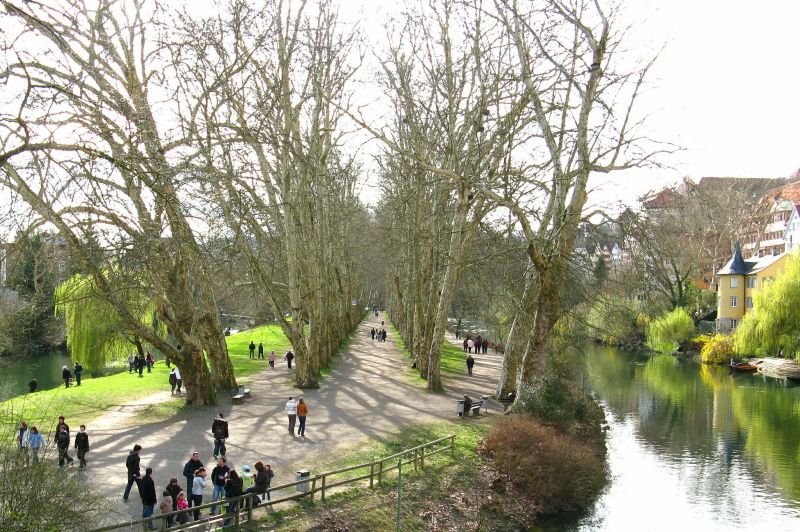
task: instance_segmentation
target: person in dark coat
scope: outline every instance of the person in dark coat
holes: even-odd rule
[[[253,341],[251,341],[251,342],[249,345],[249,357],[250,359],[254,359],[255,357],[255,349],[256,347]]]
[[[80,362],[75,362],[74,370],[74,374],[77,386],[81,386],[81,377],[83,369],[82,364],[81,366]]]
[[[211,430],[214,440],[214,444],[213,455],[215,459],[219,456],[225,456],[226,454],[225,440],[229,437],[228,423],[224,418],[224,414],[220,411],[212,423]]]
[[[65,383],[65,387],[68,388],[70,384],[70,381],[72,377],[71,371],[66,367],[68,366],[63,366],[62,375],[62,377]]]
[[[258,359],[264,359],[264,351],[263,344],[261,341],[258,345]]]
[[[266,499],[270,501],[270,495],[267,490],[269,489],[274,473],[269,465],[265,465],[260,460],[253,465],[256,470],[256,475],[254,479],[254,485],[247,489],[245,493],[255,493],[259,495],[266,494]]]
[[[468,372],[468,375],[472,376],[473,367],[475,362],[473,357],[469,354],[466,360],[466,364]]]
[[[138,358],[138,368],[139,377],[143,377],[143,371],[146,364],[144,355],[140,355]]]
[[[233,468],[228,473],[228,477],[225,483],[224,490],[225,488],[226,499],[231,500],[242,495],[243,480]],[[236,509],[237,504],[241,505],[240,501],[233,500],[227,504],[227,513],[233,513]],[[229,526],[232,518],[226,518],[223,526]]]
[[[165,491],[169,492],[172,499],[172,511],[177,511],[177,502],[178,496],[183,490],[178,483],[178,479],[174,477],[170,479],[170,483],[166,486]]]
[[[67,461],[71,466],[74,461],[72,457],[67,453],[70,445],[70,439],[69,434],[65,425],[62,425],[56,437],[59,459],[59,467],[63,467]]]
[[[141,492],[140,461],[139,451],[140,453],[142,447],[136,443],[126,459],[126,466],[128,479],[125,491],[123,497],[123,501],[127,503],[131,488],[134,483],[137,485],[137,489]]]
[[[140,494],[143,508],[142,513],[142,518],[150,518],[153,514],[155,506],[158,502],[156,493],[155,484],[152,476],[153,468],[147,467],[145,476],[142,478],[140,488]],[[147,524],[149,529],[155,529],[151,519]]]
[[[36,378],[34,377],[29,383],[29,387],[30,393],[33,393],[37,391],[38,387],[38,382]]]
[[[195,451],[185,465],[183,471],[183,475],[187,481],[188,490],[191,490],[194,482],[195,472],[204,467],[204,464],[200,461],[199,452]],[[187,500],[190,508],[193,502],[191,498]]]
[[[57,425],[56,430],[55,441],[59,440],[58,439],[58,435],[61,431],[62,426],[65,427],[67,433],[69,436],[70,431],[70,427],[66,424],[64,416],[59,416]]]
[[[294,357],[294,355],[292,351],[288,351],[285,356],[286,361],[287,359],[288,369],[292,369],[292,361]]]
[[[488,352],[489,343],[488,339],[484,339],[482,343],[483,350],[483,354],[487,354]]]
[[[81,425],[79,433],[76,434],[74,446],[76,450],[80,465],[80,469],[84,469],[86,466],[86,453],[90,450],[89,445],[89,440],[88,435],[85,430],[86,429],[85,425]]]
[[[374,340],[376,335],[376,329],[373,327],[371,331],[371,336],[372,340]]]

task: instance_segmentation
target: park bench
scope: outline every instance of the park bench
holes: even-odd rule
[[[244,399],[250,397],[250,389],[246,389],[245,387],[240,385],[237,390],[232,394],[232,400],[233,404],[242,404]]]
[[[480,409],[483,405],[485,399],[473,400],[470,406],[470,410],[473,416],[477,416],[480,412]],[[470,414],[464,410],[464,400],[457,400],[457,412],[459,416],[467,416]]]

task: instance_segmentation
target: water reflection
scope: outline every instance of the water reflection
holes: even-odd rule
[[[608,348],[592,347],[587,355],[587,380],[604,406],[611,429],[609,433],[609,454],[614,480],[590,516],[561,524],[568,528],[616,530],[749,530],[764,529],[773,526],[800,530],[800,423],[800,387],[781,387],[778,381],[757,376],[731,373],[727,368],[703,366],[666,356],[649,357]]]
[[[71,357],[64,351],[55,351],[48,354],[34,355],[24,358],[6,358],[0,359],[0,402],[29,392],[28,384],[34,376],[38,380],[40,391],[63,385],[62,374],[62,369],[64,365],[72,367]]]

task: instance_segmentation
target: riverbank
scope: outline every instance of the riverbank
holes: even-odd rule
[[[145,368],[142,378],[127,371],[101,377],[84,377],[80,387],[73,384],[70,388],[60,387],[19,396],[0,403],[0,423],[7,429],[15,428],[21,419],[46,431],[54,427],[59,415],[64,415],[70,425],[80,423],[88,424],[100,416],[113,412],[123,406],[141,401],[146,398],[166,391],[167,395],[162,397],[157,408],[155,400],[142,405],[148,409],[143,413],[149,418],[165,417],[179,411],[184,403],[182,396],[170,397],[168,378],[170,370],[163,361],[157,361],[149,374]],[[265,348],[265,357],[273,349],[282,356],[291,345],[278,325],[266,325],[243,331],[226,338],[229,353],[237,379],[249,377],[262,370],[267,364],[266,360],[250,360],[248,346],[251,340],[257,344],[263,341]]]

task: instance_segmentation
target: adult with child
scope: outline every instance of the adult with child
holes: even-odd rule
[[[212,423],[211,430],[214,440],[213,455],[215,459],[226,454],[225,440],[229,437],[228,423],[224,418],[223,412],[219,412]]]
[[[80,425],[79,431],[76,435],[74,443],[78,459],[79,459],[80,469],[84,469],[87,463],[86,458],[86,453],[90,450],[89,445],[89,439],[85,425]]]
[[[226,494],[225,487],[230,469],[227,465],[227,461],[224,456],[219,458],[217,464],[212,471],[211,478],[213,487],[212,498],[212,502],[215,502],[227,496]],[[211,515],[216,515],[216,505],[212,506],[210,511]]]
[[[157,500],[155,485],[152,475],[153,471],[151,467],[147,467],[145,476],[142,478],[140,488],[140,495],[142,503],[142,518],[145,519],[152,517]],[[147,529],[155,529],[151,518],[147,523]]]
[[[244,494],[253,493],[259,496],[266,493],[266,499],[270,501],[270,496],[267,491],[269,488],[271,480],[274,474],[269,466],[265,466],[263,462],[259,461],[254,464],[256,471],[254,485],[246,490]],[[262,502],[259,497],[255,497],[253,500],[254,503]]]
[[[197,507],[201,506],[205,487],[207,486],[208,482],[206,478],[207,474],[204,467],[200,467],[194,474],[192,486],[191,505],[195,507],[194,514],[194,520],[196,521],[200,519],[201,511]]]
[[[128,475],[127,484],[123,496],[123,501],[128,502],[130,492],[131,488],[134,483],[137,485],[137,489],[141,492],[140,462],[140,458],[139,454],[142,449],[141,445],[136,444],[130,452],[126,460],[127,477]]]
[[[69,454],[68,452],[70,444],[70,437],[66,425],[61,425],[56,437],[56,441],[59,457],[58,459],[59,467],[64,467],[65,463],[73,464],[74,460]]]
[[[183,475],[186,479],[187,483],[187,488],[193,495],[193,486],[196,472],[205,466],[200,460],[199,453],[200,452],[194,451],[184,467],[183,471]],[[194,500],[193,496],[188,499],[190,508]]]
[[[80,362],[76,361],[74,367],[74,374],[77,386],[81,386],[81,379],[83,368]]]

